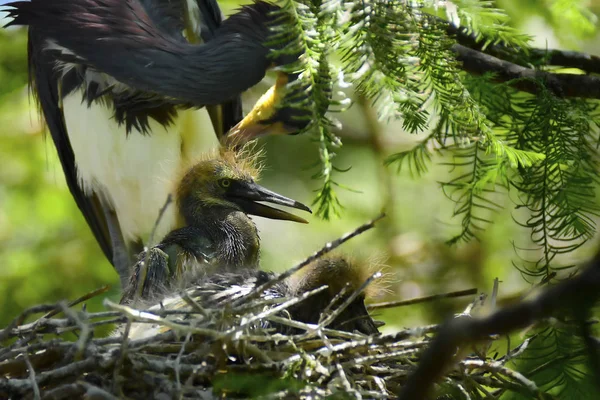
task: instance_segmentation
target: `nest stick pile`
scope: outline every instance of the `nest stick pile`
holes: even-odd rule
[[[435,335],[438,326],[425,326],[402,330],[390,335],[370,336],[329,329],[328,325],[343,308],[343,304],[324,313],[319,324],[307,324],[290,319],[285,310],[322,289],[287,298],[274,298],[268,294],[271,282],[257,287],[253,284],[230,287],[219,287],[209,283],[192,288],[151,307],[139,309],[104,301],[106,311],[93,313],[76,309],[78,305],[104,291],[98,290],[72,302],[37,306],[27,310],[0,332],[0,398],[49,399],[69,399],[85,397],[102,399],[243,398],[323,398],[334,395],[379,399],[396,398],[403,385],[419,364],[420,356]],[[482,357],[457,360],[437,385],[438,392],[457,391],[466,395],[497,394],[509,390],[536,394],[535,385],[505,365],[506,361],[516,356],[526,346],[527,341],[501,359],[492,360]],[[297,270],[358,233],[360,229],[326,246],[295,268]],[[109,337],[100,337],[97,332],[108,328],[114,331]],[[459,349],[459,353],[472,353],[472,349]]]

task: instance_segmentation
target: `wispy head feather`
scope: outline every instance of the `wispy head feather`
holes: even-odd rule
[[[238,170],[244,171],[252,177],[254,181],[259,181],[260,174],[264,167],[263,157],[265,152],[254,142],[249,142],[240,148],[234,149],[223,147],[219,149],[219,157],[231,165],[235,165]]]

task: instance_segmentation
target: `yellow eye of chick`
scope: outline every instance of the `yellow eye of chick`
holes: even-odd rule
[[[228,188],[231,184],[231,181],[228,179],[221,179],[220,181],[220,185],[224,188]]]

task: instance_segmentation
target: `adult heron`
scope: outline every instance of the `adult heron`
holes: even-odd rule
[[[29,66],[31,87],[36,95],[60,159],[69,189],[106,256],[115,267],[124,286],[130,273],[131,255],[137,253],[153,231],[159,210],[165,202],[174,176],[190,159],[206,150],[206,133],[198,132],[198,126],[189,122],[189,110],[207,105],[218,137],[222,135],[241,119],[239,94],[262,80],[269,66],[291,62],[295,55],[270,59],[267,43],[271,31],[269,26],[280,17],[277,6],[261,1],[245,6],[221,23],[222,15],[215,0],[33,0],[9,3],[7,11],[13,19],[8,25],[29,25]],[[297,78],[296,74],[280,73],[275,86],[235,128],[236,136],[248,141],[259,134],[296,132],[306,124],[292,109],[277,106],[284,100],[286,83]],[[154,232],[160,238],[176,226],[176,212],[172,206],[164,214]]]

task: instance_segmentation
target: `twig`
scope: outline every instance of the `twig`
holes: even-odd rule
[[[385,217],[385,213],[383,213],[367,223],[360,226],[354,230],[333,241],[328,243],[319,250],[300,263],[267,282],[255,288],[246,295],[233,302],[232,306],[238,306],[246,302],[259,297],[266,290],[278,283],[286,279],[319,258],[338,247],[347,241],[374,227],[375,223]]]
[[[37,374],[36,381],[36,385],[41,385],[73,375],[81,375],[95,368],[98,368],[98,360],[93,357],[91,357],[82,361],[78,361],[53,370]],[[28,379],[11,379],[4,382],[0,381],[0,388],[4,386],[13,390],[18,393],[23,393],[28,390],[32,390],[34,384]]]
[[[446,32],[451,35],[456,37],[457,41],[462,45],[481,52],[497,57],[515,62],[519,59],[526,59],[529,64],[541,64],[545,66],[558,66],[579,69],[588,73],[600,73],[600,57],[590,54],[572,51],[553,49],[530,48],[526,49],[518,49],[510,48],[498,44],[494,45],[489,45],[484,48],[485,40],[477,39],[477,37],[466,30],[466,28],[459,27],[440,18],[429,15],[428,17],[433,18],[439,22],[443,22],[446,26]]]
[[[445,293],[416,298],[405,300],[386,302],[376,303],[368,305],[367,307],[369,311],[379,309],[391,308],[411,305],[433,301],[441,299],[452,298],[474,295],[477,294],[477,289],[475,288]]]
[[[117,397],[116,397],[104,390],[87,382],[83,381],[78,381],[77,383],[86,389],[86,398],[97,400],[117,400]]]
[[[129,336],[131,328],[131,320],[128,318],[125,327],[124,332],[121,339],[119,357],[114,367],[113,372],[113,392],[117,393],[120,386],[119,378],[119,374],[121,370],[125,360],[127,353],[129,341]]]
[[[366,281],[345,300],[344,303],[325,318],[319,325],[321,327],[325,327],[332,323],[351,303],[355,301],[358,296],[363,292],[366,287],[376,279],[380,278],[383,274],[380,272],[376,272],[369,277]]]
[[[194,310],[204,317],[208,317],[208,312],[195,300],[190,296],[189,292],[184,292],[181,294],[181,298]]]
[[[36,377],[34,369],[29,358],[28,354],[25,352],[23,355],[26,364],[29,372],[29,379],[31,380],[32,388],[33,386],[34,398],[36,400],[41,400],[40,390],[36,380]]]
[[[321,292],[325,290],[328,286],[323,286],[316,289],[304,292],[299,296],[297,296],[278,305],[274,307],[255,315],[242,321],[239,325],[235,326],[224,332],[224,335],[230,336],[235,334],[247,327],[249,325],[262,319],[268,318],[270,316],[278,313],[294,305],[303,301],[309,297]]]
[[[55,388],[45,391],[43,399],[53,400],[60,399],[73,399],[77,398],[83,394],[84,388],[78,383],[71,383],[67,384],[61,385]]]
[[[502,363],[505,364],[512,359],[517,358],[527,349],[529,345],[535,338],[535,336],[527,338],[521,344],[511,351],[509,346],[509,351],[507,351],[507,354],[501,360]],[[507,340],[511,339],[508,335]]]
[[[77,342],[77,350],[76,357],[79,359],[82,355],[88,343],[91,338],[91,332],[88,324],[83,322],[76,313],[72,309],[68,308],[67,304],[62,302],[59,303],[60,307],[65,315],[75,323],[80,329],[80,333],[79,338]]]
[[[380,362],[382,361],[404,357],[418,353],[421,350],[417,348],[410,348],[397,351],[391,351],[380,354],[368,355],[363,357],[359,357],[352,360],[350,362],[358,364],[366,364],[374,362]]]
[[[456,43],[452,48],[457,54],[457,60],[462,62],[463,69],[471,74],[481,75],[485,73],[494,73],[495,80],[501,82],[507,82],[511,81],[511,85],[521,91],[536,94],[540,92],[541,86],[536,82],[543,81],[546,88],[557,97],[574,97],[596,99],[600,98],[600,77],[587,75],[564,73],[553,73],[524,67],[469,48]]]
[[[16,327],[20,325],[31,315],[43,312],[47,312],[58,308],[58,305],[37,305],[39,306],[34,306],[27,309],[23,312],[17,317],[5,328],[0,332],[0,342],[4,341],[11,336],[12,332]]]
[[[175,380],[178,397],[181,397],[181,390],[182,392],[180,373],[181,359],[184,353],[186,345],[190,342],[192,336],[191,332],[188,332],[183,343],[182,342],[181,348],[175,360],[175,364],[174,368],[175,372]]]
[[[127,316],[137,322],[141,322],[158,323],[179,332],[192,332],[192,333],[210,337],[214,339],[222,339],[225,335],[224,333],[214,330],[195,327],[188,325],[181,324],[148,312],[136,310],[127,306],[116,304],[105,298],[104,303],[105,307],[122,311]]]
[[[516,371],[510,370],[505,367],[500,363],[480,360],[466,360],[461,362],[461,366],[462,365],[467,368],[479,368],[487,371],[491,371],[500,373],[517,381],[526,388],[533,394],[539,393],[537,386],[534,382],[526,378],[521,374]]]
[[[69,308],[86,301],[99,295],[106,293],[110,288],[109,284],[90,292],[68,303],[67,306]],[[50,318],[58,314],[61,310],[56,309],[49,312],[40,318]]]
[[[148,239],[146,251],[154,245],[154,239],[158,226],[164,215],[169,205],[171,204],[172,200],[172,194],[169,194],[166,199],[164,204],[159,211],[159,213],[155,222],[152,230]]]

